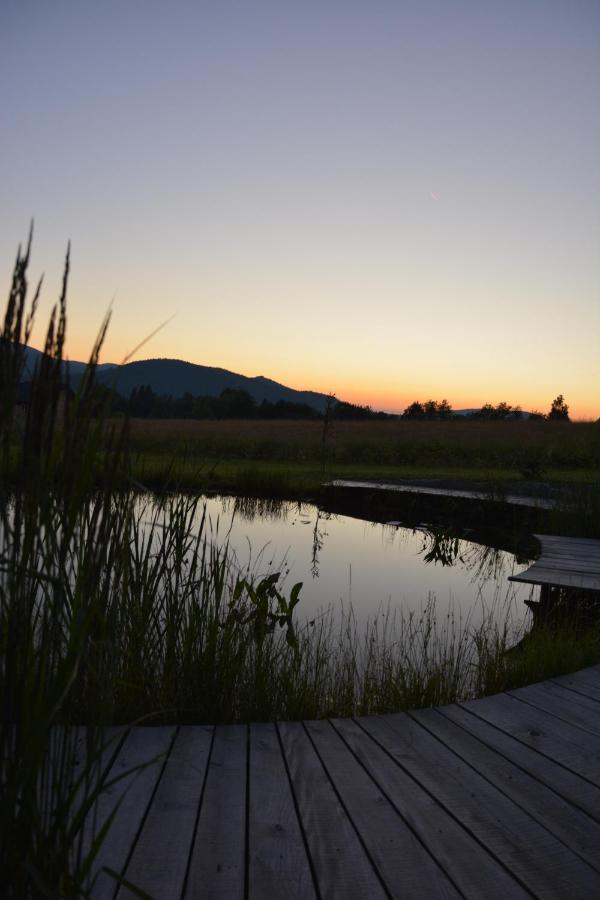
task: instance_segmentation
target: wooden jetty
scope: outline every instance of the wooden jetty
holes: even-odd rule
[[[332,898],[366,900],[373,898],[462,898],[586,898],[600,898],[600,665],[578,673],[475,701],[407,713],[350,719],[206,727],[140,727],[129,730],[111,762],[110,777],[129,772],[100,797],[97,812],[100,825],[123,797],[97,861],[93,898],[141,896],[114,881],[102,868],[110,868],[154,898],[268,898]]]
[[[511,505],[543,510],[549,510],[557,507],[557,500],[550,498],[527,496],[519,494],[501,494],[490,491],[472,490],[453,488],[446,488],[418,485],[351,480],[335,480],[330,483],[331,487],[338,488],[388,492],[386,493],[417,494],[441,498],[443,497],[460,500],[475,500],[489,502],[496,502]]]
[[[540,585],[543,590],[549,588],[566,588],[579,590],[600,591],[600,540],[567,537],[539,534],[533,535],[541,544],[541,554],[529,569],[517,575],[510,576],[508,580]]]

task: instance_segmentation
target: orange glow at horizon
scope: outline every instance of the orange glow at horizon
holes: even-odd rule
[[[400,413],[412,402],[447,399],[454,410],[479,408],[486,403],[496,405],[501,402],[520,407],[525,411],[548,412],[552,401],[560,392],[564,394],[572,420],[594,421],[600,418],[600,406],[591,388],[588,392],[590,399],[581,401],[564,391],[533,393],[528,389],[506,391],[496,387],[481,393],[453,383],[452,390],[438,386],[429,378],[421,384],[412,378],[410,388],[390,388],[367,377],[361,383],[355,376],[339,377],[331,381],[297,369],[275,372],[248,368],[218,359],[218,351],[213,350],[214,359],[190,359],[181,354],[166,352],[150,341],[131,361],[162,358],[177,358],[195,364],[227,369],[247,377],[264,376],[299,391],[313,391],[324,394],[333,393],[340,400],[363,406],[370,406],[373,410]],[[101,356],[100,362],[121,363],[135,348],[109,339]],[[87,361],[92,345],[84,340],[68,341],[66,357],[74,361]],[[43,345],[39,340],[30,344],[41,351]]]

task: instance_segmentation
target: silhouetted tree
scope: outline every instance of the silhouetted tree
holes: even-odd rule
[[[569,421],[569,417],[568,413],[569,409],[562,394],[559,394],[552,402],[551,408],[547,418],[550,420],[556,420]]]
[[[417,420],[421,420],[425,418],[425,411],[423,406],[419,401],[415,401],[406,408],[402,414],[403,419]]]
[[[488,403],[483,405],[480,410],[470,414],[469,418],[474,419],[493,420],[522,419],[522,411],[520,406],[513,406],[503,401],[496,406]]]

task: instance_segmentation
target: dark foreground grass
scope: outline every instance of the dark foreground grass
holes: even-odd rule
[[[520,654],[506,655],[505,650],[518,639],[508,609],[503,619],[495,610],[478,630],[450,617],[438,622],[433,602],[418,616],[391,612],[358,630],[351,609],[341,620],[332,614],[302,625],[300,587],[284,592],[277,573],[258,580],[236,566],[225,540],[212,542],[198,498],[176,493],[143,502],[135,491],[135,453],[129,454],[127,422],[108,428],[92,388],[100,341],[74,403],[60,406],[61,361],[64,342],[66,284],[48,330],[46,350],[26,419],[17,415],[15,397],[23,360],[20,344],[27,340],[31,320],[26,313],[28,252],[17,261],[0,347],[0,450],[3,472],[12,471],[17,490],[1,481],[0,526],[0,866],[7,897],[84,896],[90,891],[89,873],[102,834],[94,835],[89,814],[99,792],[106,786],[107,763],[114,748],[104,746],[102,724],[171,722],[208,723],[343,716],[451,702],[582,666],[600,660],[598,633],[590,628],[583,637],[566,626],[527,643]],[[286,482],[268,459],[261,486],[276,493]],[[247,458],[237,470],[240,484],[258,476]],[[76,726],[86,725],[84,751],[78,747]],[[169,469],[170,482],[177,483],[178,469]]]

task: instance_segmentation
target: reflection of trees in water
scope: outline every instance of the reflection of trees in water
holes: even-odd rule
[[[291,510],[296,511],[300,509],[300,504],[291,503],[277,499],[269,498],[243,497],[221,497],[223,512],[230,513],[247,521],[252,521],[257,518],[286,521]]]
[[[421,551],[425,563],[438,563],[444,566],[453,566],[458,562],[468,572],[472,574],[472,581],[480,582],[493,580],[497,581],[514,571],[514,559],[511,554],[491,546],[475,543],[460,537],[451,530],[439,528],[431,528],[423,532],[423,543]]]
[[[324,527],[321,527],[321,522],[326,521],[330,518],[329,514],[317,509],[317,513],[313,530],[311,564],[311,573],[314,579],[319,577],[319,554],[323,547],[324,540],[327,535]]]

